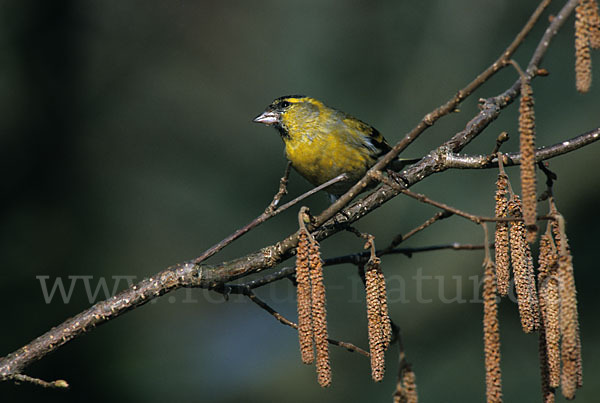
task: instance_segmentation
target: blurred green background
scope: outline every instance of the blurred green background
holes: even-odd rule
[[[91,291],[104,278],[110,291],[126,287],[126,278],[142,279],[174,263],[190,259],[260,213],[274,194],[286,163],[276,131],[250,122],[274,97],[294,93],[309,94],[373,124],[393,143],[497,58],[525,22],[538,2],[456,1],[155,1],[5,1],[0,2],[0,140],[2,187],[0,218],[0,304],[3,308],[0,356],[12,351],[90,305],[82,277],[75,281],[68,304],[57,294],[46,304],[39,276],[48,276],[48,288],[60,277],[68,289],[75,276],[90,276]],[[72,385],[70,391],[44,390],[28,385],[0,384],[1,401],[201,401],[220,402],[391,401],[397,367],[396,346],[387,354],[387,375],[381,384],[372,383],[367,359],[332,347],[333,386],[325,391],[318,386],[313,368],[300,364],[296,334],[242,297],[224,298],[204,290],[180,290],[100,327],[26,369],[27,374],[49,380],[64,378]],[[384,259],[393,319],[402,327],[406,353],[415,370],[422,402],[479,402],[485,399],[480,302],[445,301],[458,295],[465,301],[475,300],[483,253],[445,251]],[[559,206],[567,220],[575,266],[583,342],[584,384],[576,401],[593,401],[599,395],[600,355],[597,288],[598,201],[600,197],[598,143],[549,163],[559,176],[555,189]],[[600,86],[581,96],[574,89],[572,16],[553,44],[543,64],[552,74],[534,81],[538,144],[552,144],[599,126]],[[503,378],[506,401],[540,401],[537,336],[521,333],[515,304],[505,299],[500,306]],[[367,346],[364,296],[353,266],[340,266],[326,270],[330,336]],[[413,189],[472,213],[492,215],[495,172],[453,171],[427,178]],[[436,210],[400,196],[360,222],[357,228],[375,235],[379,247],[431,216]],[[513,69],[505,69],[461,106],[461,112],[442,119],[404,153],[411,158],[423,155],[462,128],[477,111],[477,98],[495,96],[517,79]],[[284,237],[296,228],[295,208],[257,229],[213,258],[214,262],[236,257]],[[407,247],[456,242],[482,242],[480,228],[452,217],[407,242]],[[512,136],[504,151],[517,150],[517,105],[513,105],[464,152],[489,152],[499,131],[507,130]],[[295,320],[295,292],[290,283],[282,282],[259,290],[259,295],[289,318]],[[357,252],[363,243],[350,234],[341,234],[322,243],[324,257]],[[524,67],[546,25],[547,13],[515,57]],[[289,193],[296,196],[310,186],[293,172]],[[317,194],[305,202],[315,213],[327,206],[326,196]],[[518,189],[518,170],[508,172]],[[563,3],[555,1],[550,10],[555,13]]]

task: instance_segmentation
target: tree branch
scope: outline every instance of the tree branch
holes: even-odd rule
[[[557,143],[551,146],[537,148],[535,154],[535,160],[538,162],[553,158],[573,151],[588,145],[600,139],[600,128],[595,129],[563,142]],[[463,156],[450,153],[446,157],[444,163],[445,168],[469,169],[488,168],[498,167],[498,161],[496,157],[491,159],[486,155],[481,155]],[[521,153],[507,153],[503,155],[503,165],[508,166],[519,165],[521,160]]]
[[[50,330],[27,345],[0,359],[0,379],[7,379],[12,375],[20,372],[24,367],[41,358],[74,338],[82,335],[91,330],[96,326],[119,316],[128,311],[143,305],[155,298],[178,288],[192,286],[199,283],[203,270],[194,264],[185,263],[173,266],[152,277],[143,280],[109,299],[98,303]]]
[[[247,289],[255,289],[286,278],[294,281],[295,267],[285,267],[275,272],[270,273],[258,279],[252,280],[242,284],[227,284],[223,285],[224,293],[239,294],[245,294]],[[484,245],[462,244],[456,243],[407,248],[386,248],[382,250],[376,250],[376,255],[380,257],[385,255],[402,254],[409,257],[416,253],[428,252],[442,250],[452,250],[459,251],[480,250],[484,249]],[[353,254],[324,259],[323,267],[345,264],[352,264],[356,265],[365,264],[369,259],[371,255],[371,251],[366,251]]]

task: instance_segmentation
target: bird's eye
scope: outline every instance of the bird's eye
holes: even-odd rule
[[[286,101],[281,101],[279,104],[280,108],[286,108],[290,106],[291,104],[290,102]]]

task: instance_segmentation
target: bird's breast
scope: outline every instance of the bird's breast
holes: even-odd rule
[[[370,155],[368,149],[349,144],[344,139],[337,136],[317,135],[313,134],[312,136],[303,135],[301,139],[291,139],[286,142],[286,154],[295,169],[310,182],[316,186],[321,184],[343,173],[348,174],[350,178],[348,182],[356,182],[375,161]]]

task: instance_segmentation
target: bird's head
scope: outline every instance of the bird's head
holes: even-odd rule
[[[265,111],[253,120],[255,122],[274,126],[280,133],[284,139],[295,133],[304,132],[317,125],[320,116],[327,107],[321,102],[315,99],[301,95],[291,95],[275,99],[265,110]]]

